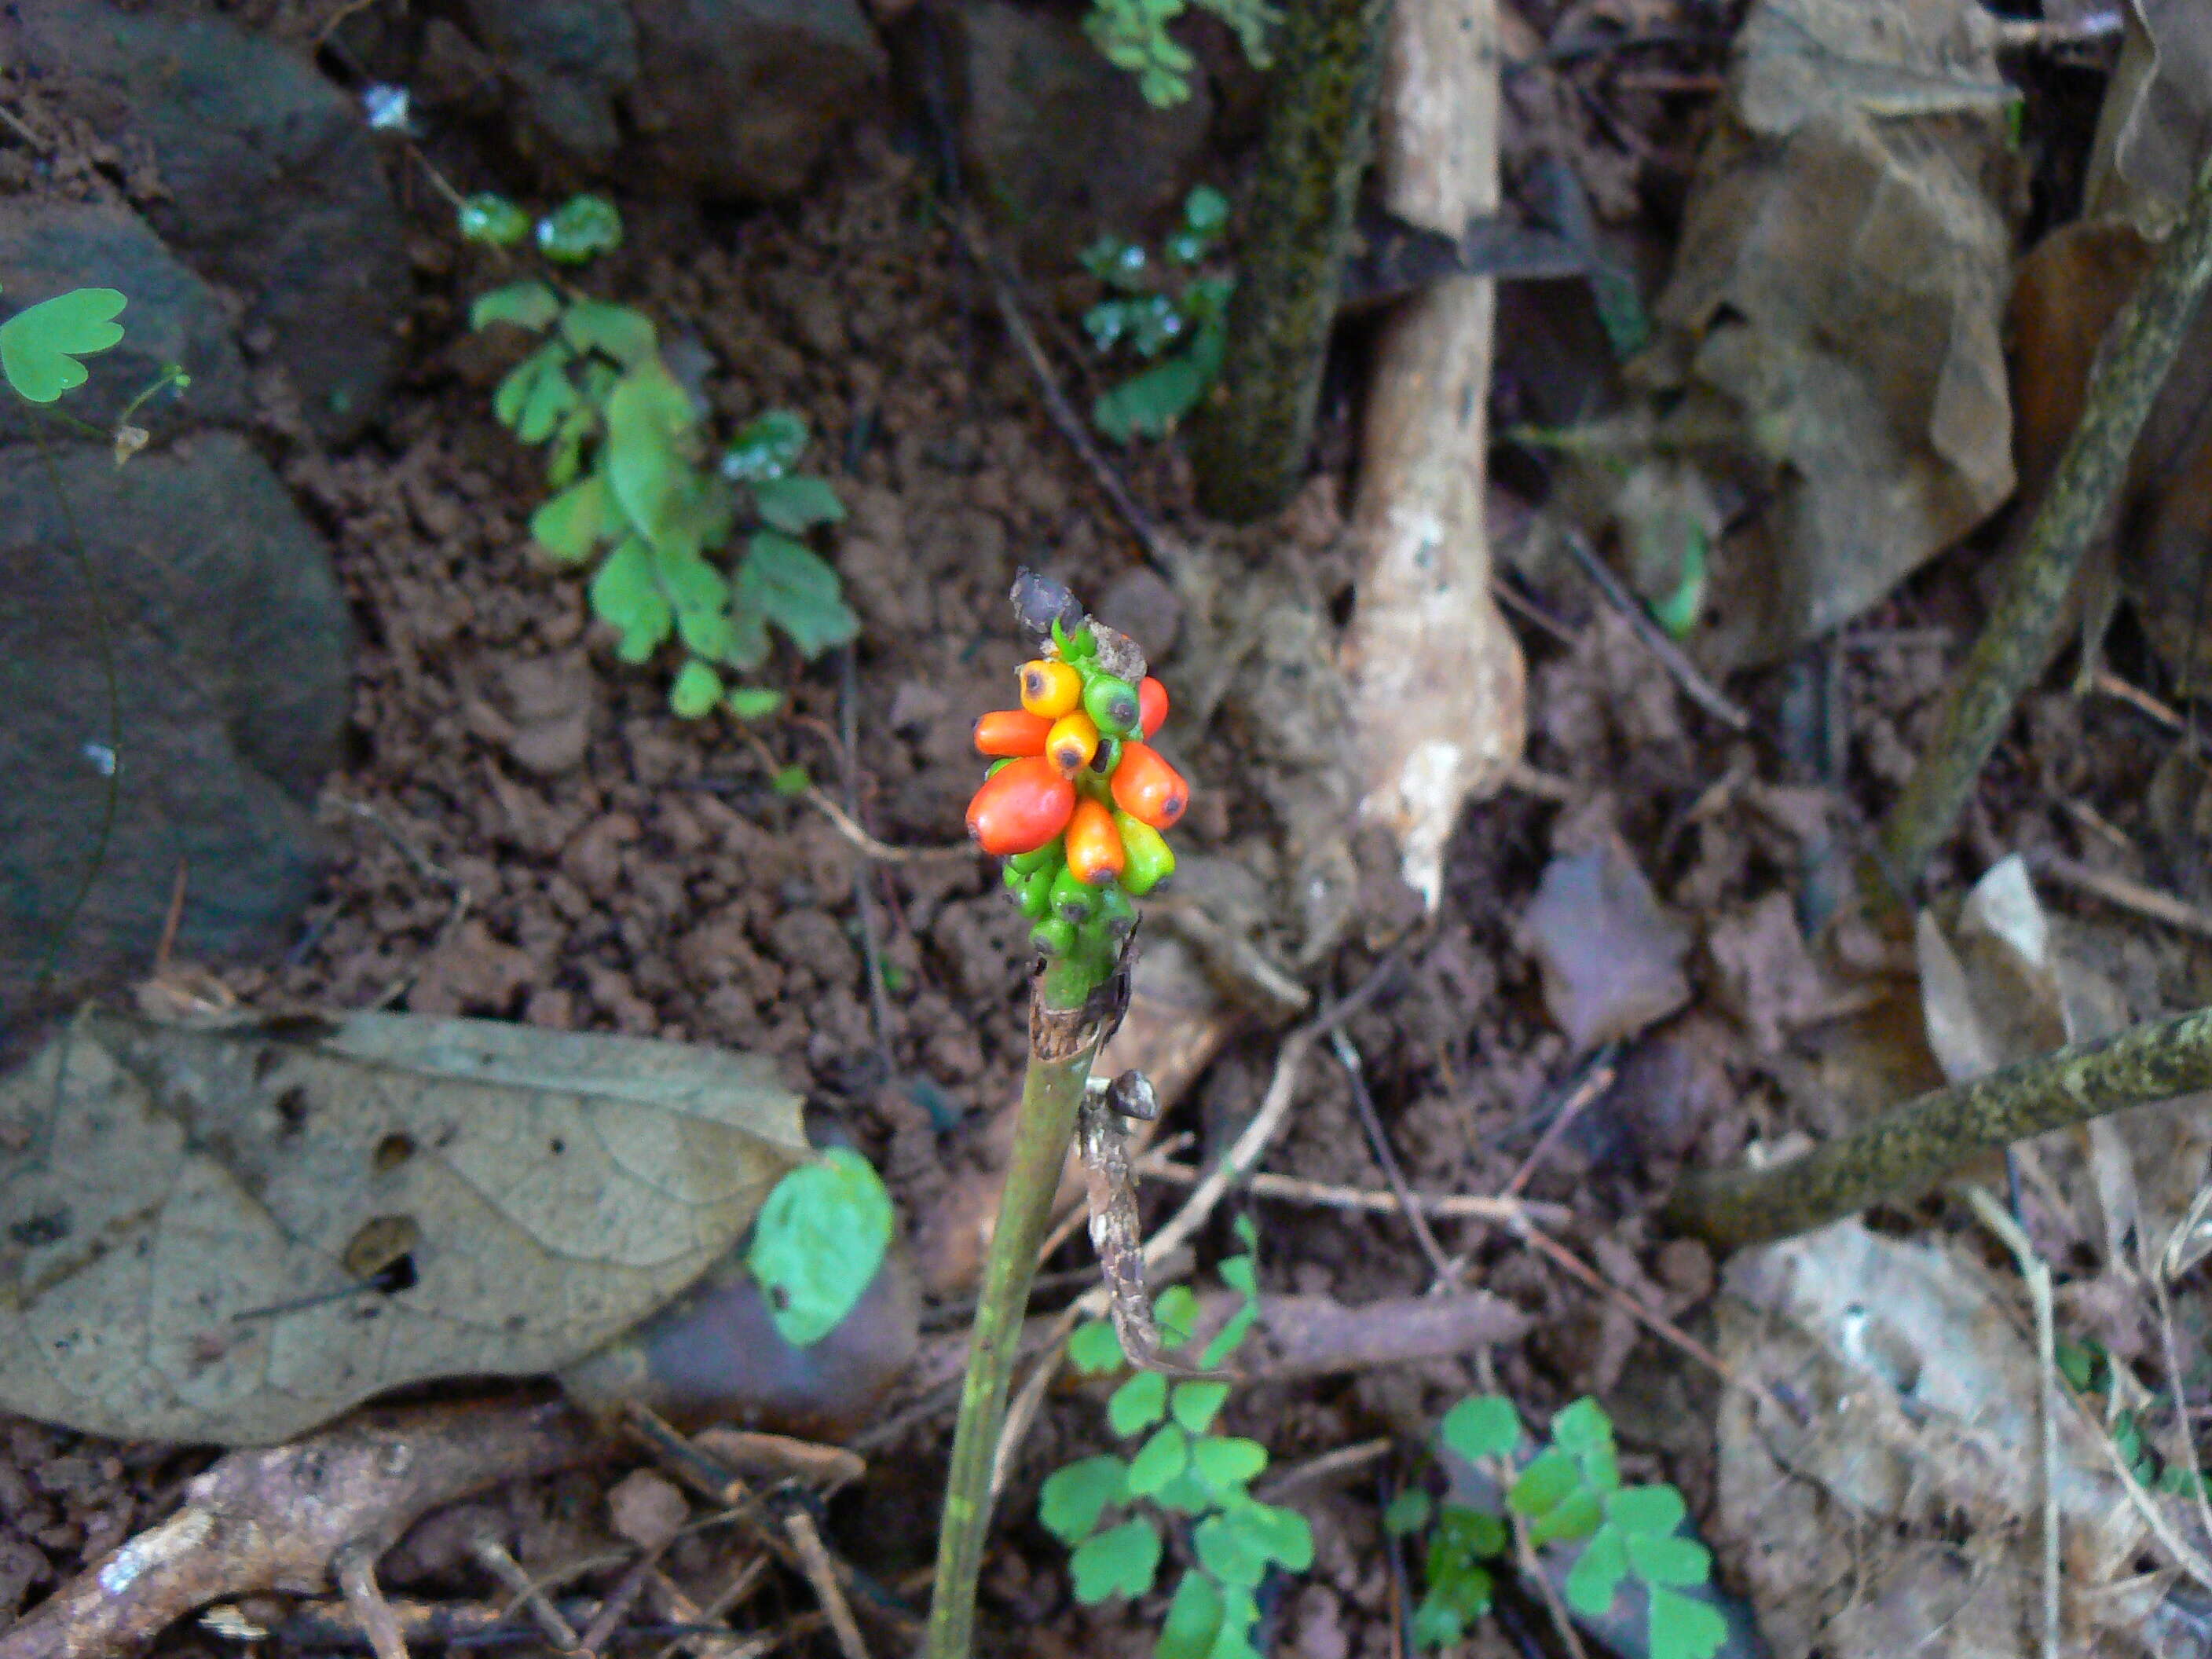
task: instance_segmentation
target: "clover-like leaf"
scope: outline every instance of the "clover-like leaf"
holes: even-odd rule
[[[655,577],[651,552],[642,542],[632,536],[621,543],[602,564],[589,587],[588,594],[594,613],[619,631],[617,653],[624,662],[642,663],[667,638],[673,627],[673,611]]]
[[[1681,1536],[1629,1533],[1625,1535],[1630,1565],[1649,1585],[1686,1586],[1705,1583],[1711,1578],[1711,1560],[1709,1551],[1697,1540]]]
[[[1461,1400],[1447,1413],[1438,1428],[1443,1444],[1469,1462],[1510,1453],[1519,1443],[1522,1429],[1519,1415],[1510,1400],[1499,1395],[1480,1395]]]
[[[804,656],[810,659],[855,637],[860,622],[842,599],[842,586],[835,568],[803,544],[774,530],[755,532],[737,576],[741,602],[783,631]]]
[[[774,528],[797,535],[821,525],[842,522],[847,516],[846,509],[832,487],[825,480],[811,475],[787,475],[759,482],[754,487],[755,502],[763,520]]]
[[[1648,1616],[1650,1659],[1711,1659],[1727,1639],[1728,1626],[1720,1613],[1711,1606],[1661,1586],[1650,1589]]]
[[[529,355],[506,376],[493,394],[495,416],[525,443],[539,443],[552,434],[563,416],[579,404],[577,392],[566,370],[574,355],[562,342],[551,341]]]
[[[1132,1496],[1145,1497],[1154,1495],[1190,1467],[1192,1446],[1189,1437],[1179,1425],[1171,1422],[1162,1425],[1129,1461],[1127,1488]]]
[[[1115,1595],[1134,1597],[1150,1589],[1163,1552],[1158,1530],[1147,1520],[1133,1519],[1085,1539],[1071,1556],[1070,1567],[1077,1601],[1093,1605]]]
[[[1444,1647],[1458,1643],[1463,1633],[1466,1621],[1449,1600],[1432,1589],[1418,1606],[1412,1620],[1411,1632],[1416,1647]],[[1488,1610],[1487,1573],[1482,1575],[1486,1589],[1483,1611]]]
[[[1248,1527],[1241,1526],[1224,1515],[1215,1515],[1200,1521],[1192,1531],[1192,1543],[1202,1568],[1225,1586],[1251,1590],[1260,1583],[1267,1571],[1268,1557],[1264,1540]]]
[[[1203,1573],[1194,1571],[1185,1572],[1169,1606],[1154,1652],[1154,1659],[1211,1659],[1223,1620],[1223,1600],[1218,1589]]]
[[[457,225],[463,240],[500,247],[512,247],[530,236],[531,221],[526,212],[508,198],[494,192],[480,192],[467,198],[457,210]]]
[[[537,223],[538,248],[550,259],[561,264],[579,264],[618,247],[623,236],[621,216],[612,203],[601,195],[584,194],[574,198]]]
[[[1686,1518],[1686,1510],[1680,1492],[1668,1485],[1625,1487],[1608,1495],[1606,1503],[1607,1517],[1626,1533],[1665,1536],[1675,1533]]]
[[[562,563],[578,563],[587,558],[603,538],[616,533],[608,512],[610,503],[603,478],[596,473],[574,483],[544,502],[532,514],[530,524],[532,538]]]
[[[560,316],[562,304],[553,289],[541,281],[531,280],[504,285],[481,295],[471,304],[470,327],[475,331],[495,322],[507,322],[534,331],[544,329]]]
[[[1224,1493],[1240,1490],[1266,1468],[1269,1459],[1266,1449],[1258,1442],[1246,1437],[1206,1435],[1194,1442],[1191,1460],[1199,1474],[1216,1490]]]
[[[1138,1371],[1115,1389],[1108,1401],[1109,1422],[1116,1434],[1127,1438],[1144,1431],[1160,1421],[1166,1409],[1166,1379],[1157,1371]]]
[[[106,350],[121,341],[125,331],[112,320],[127,306],[126,295],[111,288],[83,288],[66,292],[26,307],[0,325],[0,370],[17,394],[35,404],[52,403],[64,392],[84,383],[88,374],[76,358]]]
[[[1570,1605],[1587,1617],[1601,1616],[1611,1607],[1620,1584],[1630,1569],[1625,1535],[1613,1525],[1601,1527],[1591,1538],[1566,1575],[1563,1590]]]
[[[1604,1518],[1600,1499],[1585,1481],[1583,1468],[1571,1452],[1555,1444],[1538,1455],[1522,1471],[1508,1494],[1508,1505],[1529,1520],[1531,1543],[1540,1545],[1554,1540],[1585,1537],[1596,1531]]]
[[[1108,1506],[1122,1500],[1128,1465],[1118,1457],[1102,1455],[1080,1460],[1053,1473],[1043,1483],[1039,1498],[1039,1519],[1048,1530],[1072,1547],[1091,1533]]]
[[[1314,1546],[1311,1528],[1305,1516],[1295,1510],[1255,1501],[1236,1505],[1229,1512],[1260,1541],[1261,1547],[1274,1561],[1292,1573],[1304,1572],[1312,1565]]]
[[[1175,1420],[1193,1435],[1204,1434],[1212,1425],[1229,1395],[1229,1384],[1219,1381],[1187,1380],[1176,1383],[1170,1394],[1170,1410]]]
[[[1212,377],[1195,351],[1176,354],[1143,370],[1103,393],[1093,402],[1092,423],[1101,434],[1115,442],[1127,444],[1138,435],[1160,440],[1170,435],[1181,420],[1195,407]]]
[[[580,354],[596,350],[629,368],[653,356],[658,349],[656,331],[651,319],[632,307],[588,299],[574,301],[561,316],[562,335]]]
[[[1419,1531],[1428,1525],[1433,1513],[1433,1501],[1427,1491],[1417,1486],[1409,1486],[1398,1492],[1383,1511],[1382,1522],[1386,1533],[1393,1536],[1404,1536]]]
[[[848,1148],[837,1147],[788,1174],[770,1194],[756,1225],[746,1263],[767,1297],[777,1333],[795,1346],[808,1347],[830,1334],[858,1303],[882,1265],[895,1222],[891,1202],[881,1180],[867,1160]]]
[[[740,428],[720,461],[722,474],[732,482],[758,484],[782,477],[804,452],[810,440],[805,419],[789,410],[772,410],[763,414]]]
[[[729,692],[728,705],[731,714],[741,721],[762,719],[776,713],[783,705],[785,699],[782,692],[769,688],[740,686]]]
[[[719,674],[708,665],[696,659],[687,661],[677,674],[670,690],[671,709],[682,719],[699,719],[711,712],[723,699],[724,689]]]
[[[1121,1369],[1127,1364],[1117,1335],[1110,1321],[1102,1318],[1083,1322],[1070,1336],[1067,1350],[1068,1361],[1080,1375],[1099,1375]]]

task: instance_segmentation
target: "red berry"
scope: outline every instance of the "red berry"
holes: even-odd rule
[[[1034,755],[1012,759],[994,770],[972,799],[967,811],[968,831],[981,850],[994,855],[1010,856],[1035,851],[1048,843],[1066,827],[1075,805],[1075,787],[1044,756]]]
[[[1121,757],[1110,781],[1113,801],[1125,811],[1156,830],[1165,830],[1179,820],[1188,803],[1189,789],[1181,775],[1148,744],[1134,741],[1124,744]]]

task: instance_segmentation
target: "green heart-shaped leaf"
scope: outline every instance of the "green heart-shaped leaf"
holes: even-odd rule
[[[0,325],[0,368],[13,388],[27,401],[46,404],[87,380],[87,372],[76,358],[107,349],[123,339],[124,330],[112,320],[126,306],[126,295],[113,289],[88,288],[70,291],[25,308]]]

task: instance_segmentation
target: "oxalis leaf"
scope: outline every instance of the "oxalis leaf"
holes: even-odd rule
[[[0,370],[15,392],[28,401],[45,404],[86,381],[88,374],[76,358],[106,350],[122,340],[124,330],[112,320],[126,307],[126,295],[113,289],[88,288],[72,290],[26,307],[0,325]]]
[[[1127,1466],[1119,1458],[1102,1455],[1084,1459],[1063,1468],[1047,1478],[1039,1494],[1039,1519],[1047,1528],[1072,1547],[1094,1530],[1106,1507],[1123,1498]]]
[[[1163,1548],[1158,1531],[1147,1521],[1131,1520],[1086,1539],[1071,1556],[1070,1566],[1076,1598],[1085,1604],[1095,1604],[1116,1595],[1135,1597],[1150,1589]]]
[[[829,1334],[856,1305],[882,1264],[895,1220],[890,1198],[872,1164],[848,1148],[832,1148],[816,1162],[791,1171],[770,1194],[757,1224],[747,1263],[766,1295],[778,1333],[795,1346],[810,1346]]]
[[[252,1445],[287,1440],[377,1393],[437,1376],[550,1373],[598,1349],[694,1281],[735,1244],[783,1173],[806,1155],[799,1106],[769,1060],[705,1048],[474,1021],[387,1015],[191,1030],[89,1011],[0,1085],[0,1123],[12,1130],[0,1155],[0,1238],[13,1240],[0,1306],[0,1408],[108,1437]],[[404,1262],[412,1282],[381,1275]]]
[[[1662,1587],[1653,1586],[1649,1597],[1650,1659],[1711,1659],[1727,1638],[1728,1626],[1721,1613],[1710,1605]]]

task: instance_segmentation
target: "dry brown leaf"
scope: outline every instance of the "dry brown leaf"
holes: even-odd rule
[[[1721,1355],[1748,1382],[1773,1387],[1806,1408],[1802,1422],[1771,1411],[1749,1389],[1729,1390],[1720,1411],[1717,1539],[1743,1566],[1760,1623],[1778,1658],[1875,1659],[1908,1651],[1937,1659],[2013,1659],[2032,1650],[2042,1592],[2033,1516],[2039,1506],[2039,1372],[2025,1314],[1962,1249],[1885,1238],[1851,1220],[1733,1260],[1719,1309]],[[2132,1656],[2146,1605],[2134,1562],[2146,1534],[2087,1422],[2069,1408],[2058,1415],[2063,1606],[2070,1654]]]
[[[2148,230],[2162,230],[2179,209],[2212,144],[2212,16],[2198,0],[2124,0],[2124,33],[2121,55],[2108,84],[2085,189],[2085,211],[2089,216],[2117,216]]]
[[[737,1242],[776,1179],[806,1153],[798,1106],[767,1060],[693,1047],[475,1022],[374,1015],[192,1029],[88,1011],[0,1091],[0,1407],[115,1437],[265,1443],[289,1437],[377,1392],[427,1377],[548,1372],[604,1343],[689,1284]]]
[[[1771,660],[1856,615],[2004,501],[2013,488],[2009,409],[1997,325],[2009,278],[2016,158],[2011,154],[1988,20],[1970,0],[1765,0],[1747,20],[1737,49],[1731,106],[1701,157],[1674,274],[1654,309],[1663,332],[1644,369],[1656,391],[1689,394],[1660,428],[1765,507],[1714,552],[1705,628],[1692,642],[1705,660],[1723,667]]]
[[[1608,836],[1591,849],[1554,856],[1521,924],[1540,969],[1546,1002],[1554,1021],[1581,1049],[1634,1035],[1685,1005],[1691,991],[1681,965],[1692,942],[1689,928],[1662,908],[1649,882],[1619,836]]]

